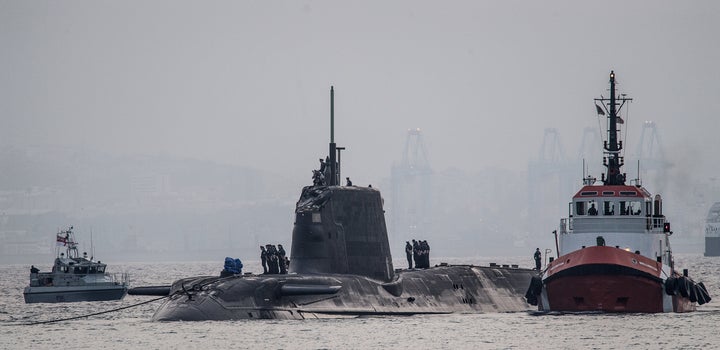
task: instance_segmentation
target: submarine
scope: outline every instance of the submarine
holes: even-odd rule
[[[224,276],[203,276],[184,278],[174,282],[169,288],[153,287],[145,291],[138,289],[129,294],[168,295],[151,318],[155,321],[190,321],[256,319],[298,319],[364,316],[504,312],[530,311],[530,307],[525,298],[527,286],[538,271],[506,265],[479,266],[442,264],[424,269],[394,269],[390,249],[381,193],[376,187],[340,186],[340,151],[345,148],[336,146],[334,138],[334,87],[330,88],[330,142],[324,178],[303,189],[296,205],[290,255],[292,260],[288,274],[251,274]]]

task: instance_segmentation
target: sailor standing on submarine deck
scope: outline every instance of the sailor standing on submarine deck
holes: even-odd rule
[[[278,263],[280,274],[287,274],[287,267],[285,262],[286,256],[286,252],[281,244],[278,244]]]
[[[267,251],[266,251],[264,246],[260,246],[261,252],[261,263],[264,271],[263,274],[267,274],[268,270],[267,269]]]
[[[426,240],[422,240],[420,243],[421,253],[422,251],[421,259],[423,264],[423,268],[428,268],[430,267],[429,256],[430,247]]]
[[[406,241],[405,252],[406,252],[406,256],[408,263],[408,269],[412,269],[413,268],[412,264],[413,260],[413,248],[409,241]]]
[[[415,262],[415,267],[418,268],[419,266],[418,262],[420,261],[418,260],[419,254],[419,246],[418,242],[414,239],[412,240],[413,252],[413,258]]]

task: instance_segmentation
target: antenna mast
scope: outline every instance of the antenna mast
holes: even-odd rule
[[[336,154],[337,154],[335,141],[334,140],[334,88],[335,87],[331,86],[330,97],[330,141],[329,145],[330,169],[330,179],[328,179],[328,186],[334,186],[338,185],[337,180],[337,171]]]
[[[607,177],[603,174],[603,181],[605,185],[625,185],[626,174],[620,172],[621,168],[624,164],[624,158],[620,156],[620,152],[623,148],[622,141],[618,139],[618,125],[623,123],[618,114],[619,110],[627,101],[631,101],[631,98],[626,98],[624,94],[621,98],[616,98],[615,79],[614,71],[610,72],[610,99],[605,98],[595,99],[595,101],[605,104],[609,107],[608,120],[608,140],[604,142],[604,152],[606,155],[603,160],[603,164],[607,169]],[[620,106],[618,108],[618,102],[621,102]]]

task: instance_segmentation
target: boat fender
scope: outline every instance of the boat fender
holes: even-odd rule
[[[696,285],[697,304],[700,305],[707,303],[701,289],[700,289],[699,285]]]
[[[681,296],[686,298],[689,297],[689,291],[688,280],[684,277],[679,277],[677,280],[678,286],[678,290]]]
[[[542,288],[542,280],[540,276],[536,275],[531,278],[530,284],[526,292],[525,296],[527,303],[534,306],[538,304],[537,296],[541,294]]]
[[[697,283],[694,282],[696,281],[689,280],[688,283],[690,288],[688,290],[688,299],[690,299],[690,302],[696,303],[698,300],[698,292]]]
[[[665,290],[666,294],[671,295],[677,295],[678,289],[678,280],[674,277],[668,277],[665,281]]]
[[[697,284],[699,296],[698,297],[698,302],[701,306],[702,305],[708,302],[712,299],[707,291],[706,287],[705,286],[701,281]]]
[[[688,290],[689,296],[689,300],[692,302],[697,302],[698,300],[697,285],[693,282],[689,282],[689,292]]]

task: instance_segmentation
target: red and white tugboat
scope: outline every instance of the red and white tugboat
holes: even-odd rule
[[[702,283],[696,283],[687,276],[687,269],[680,273],[675,269],[669,239],[672,234],[669,223],[663,214],[661,195],[652,196],[638,181],[633,185],[626,185],[626,175],[620,171],[624,161],[621,151],[623,145],[618,128],[623,122],[619,114],[626,102],[632,100],[624,95],[617,96],[615,86],[615,73],[610,72],[610,98],[595,99],[598,113],[608,117],[607,139],[604,143],[603,165],[607,168],[607,176],[602,173],[601,184],[595,184],[596,179],[589,176],[583,179],[584,185],[573,197],[569,209],[569,217],[561,219],[559,231],[555,233],[559,257],[550,262],[540,276],[533,278],[526,297],[531,304],[537,304],[540,311],[581,312],[595,311],[606,312],[638,312],[645,313],[694,311],[696,303],[701,305],[709,301],[710,297]]]

